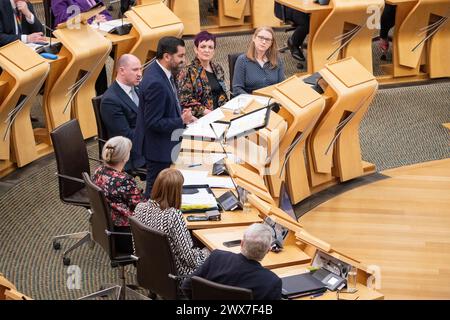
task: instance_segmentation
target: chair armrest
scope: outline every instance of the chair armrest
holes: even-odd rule
[[[57,173],[56,174],[57,176],[61,178],[84,184],[84,180],[70,176],[65,175]]]

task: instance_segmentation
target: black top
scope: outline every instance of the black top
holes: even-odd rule
[[[209,84],[211,88],[211,91],[213,99],[213,108],[215,109],[219,107],[218,102],[218,98],[223,92],[223,90],[217,79],[216,75],[212,72],[206,71],[205,69],[208,78]]]

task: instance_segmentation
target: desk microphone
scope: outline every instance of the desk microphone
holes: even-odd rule
[[[123,20],[124,16],[124,12],[121,12],[121,25],[119,26],[117,26],[110,30],[109,33],[114,34],[121,35],[125,35],[130,33],[132,26],[132,24],[130,23],[124,24]],[[126,11],[128,10],[131,5],[130,3]]]
[[[49,44],[48,45],[43,47],[43,51],[47,52],[45,53],[55,54],[59,53],[60,49],[61,49],[62,45],[61,43],[53,44],[52,46],[52,34],[55,30],[50,28],[44,24],[42,24],[45,29],[49,31],[50,31],[49,42]]]

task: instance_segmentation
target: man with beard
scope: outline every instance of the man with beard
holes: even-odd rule
[[[175,37],[164,37],[159,40],[156,55],[156,60],[152,62],[145,72],[140,87],[139,104],[135,137],[136,151],[145,157],[147,170],[145,197],[149,198],[156,176],[164,169],[170,167],[171,163],[177,159],[181,144],[180,131],[189,123],[194,121],[190,108],[182,110],[179,102],[175,80],[175,76],[185,63],[185,45],[183,40]]]

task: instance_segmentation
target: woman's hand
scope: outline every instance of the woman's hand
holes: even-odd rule
[[[211,110],[206,108],[205,107],[204,113],[203,111],[204,115],[206,115],[211,112]]]

